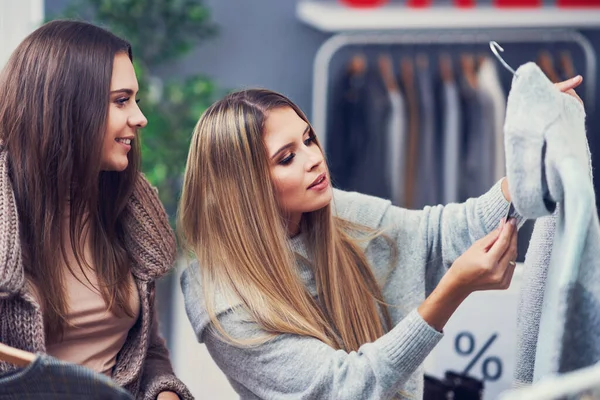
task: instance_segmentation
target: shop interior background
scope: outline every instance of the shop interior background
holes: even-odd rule
[[[206,6],[218,30],[215,36],[193,49],[190,54],[178,62],[162,66],[158,72],[159,78],[182,77],[200,73],[210,78],[217,92],[255,86],[267,88],[284,93],[300,106],[311,117],[313,110],[313,63],[320,46],[335,33],[314,28],[298,18],[298,0],[260,0],[246,1],[224,0],[206,0],[201,3]],[[426,362],[426,371],[438,375],[449,368],[460,372],[493,335],[497,335],[495,341],[476,363],[471,372],[476,378],[493,377],[486,384],[488,398],[503,389],[509,381],[514,361],[510,354],[514,346],[514,338],[509,333],[515,325],[516,292],[519,286],[518,272],[510,289],[503,293],[490,293],[472,296],[452,319],[446,330],[446,337]],[[162,331],[168,341],[176,373],[190,388],[195,396],[225,399],[237,398],[226,379],[214,364],[204,346],[197,343],[184,311],[179,285],[179,277],[185,262],[182,258],[178,269],[160,283],[160,294],[158,298]],[[43,19],[60,13],[71,2],[67,0],[0,0],[0,65],[3,65],[15,45]],[[588,136],[596,170],[600,162],[600,149],[598,115],[600,99],[599,76],[596,71],[594,94],[596,101],[593,107],[588,106],[587,115]],[[600,52],[600,7],[586,19],[596,17],[597,25],[574,19],[571,26],[561,26],[579,32],[591,43],[594,54]],[[508,56],[523,61],[536,59],[540,46],[512,46],[519,53]],[[420,31],[435,32],[439,27],[424,23]],[[504,82],[511,80],[507,71],[498,67]],[[438,2],[433,5],[448,6],[450,0]],[[489,6],[492,1],[478,2],[478,6]],[[594,178],[598,199],[598,172]],[[550,1],[543,1],[543,7],[553,7]],[[401,6],[400,2],[391,1],[390,6]],[[486,304],[485,310],[478,306],[483,300]],[[511,45],[505,45],[508,54],[511,50]],[[310,0],[316,4],[324,1]],[[375,23],[372,30],[379,30]]]

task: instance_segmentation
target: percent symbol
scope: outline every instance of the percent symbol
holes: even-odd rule
[[[488,356],[483,360],[482,367],[482,374],[485,381],[497,381],[502,375],[502,361],[497,356]],[[474,335],[469,332],[460,332],[455,339],[455,351],[462,356],[471,356],[475,349],[476,343]],[[467,375],[497,338],[498,334],[494,333],[474,356],[464,370],[462,375]],[[466,343],[466,347],[462,345]]]

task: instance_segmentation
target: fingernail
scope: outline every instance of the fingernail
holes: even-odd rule
[[[515,218],[511,218],[509,222],[510,222],[511,225],[516,226],[516,220]]]
[[[573,78],[572,79],[573,82],[576,82],[580,80],[581,79],[582,79],[581,75],[578,75]]]

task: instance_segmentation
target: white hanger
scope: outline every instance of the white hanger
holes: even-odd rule
[[[516,76],[517,74],[515,70],[511,67],[508,64],[500,55],[498,51],[498,50],[502,52],[505,50],[495,41],[490,41],[489,44],[491,50],[502,65],[514,75]]]

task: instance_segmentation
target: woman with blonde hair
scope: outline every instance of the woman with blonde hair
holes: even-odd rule
[[[183,245],[198,258],[183,272],[182,283],[187,313],[199,341],[205,343],[213,358],[243,399],[323,398],[352,399],[422,398],[423,374],[421,363],[440,340],[444,325],[463,300],[474,291],[508,288],[515,268],[517,228],[521,218],[515,214],[505,222],[510,200],[506,178],[495,184],[489,192],[462,204],[428,207],[418,211],[399,208],[380,198],[332,189],[325,159],[315,133],[303,112],[283,95],[266,90],[253,89],[233,93],[212,105],[200,119],[194,131],[186,169],[178,219]]]

